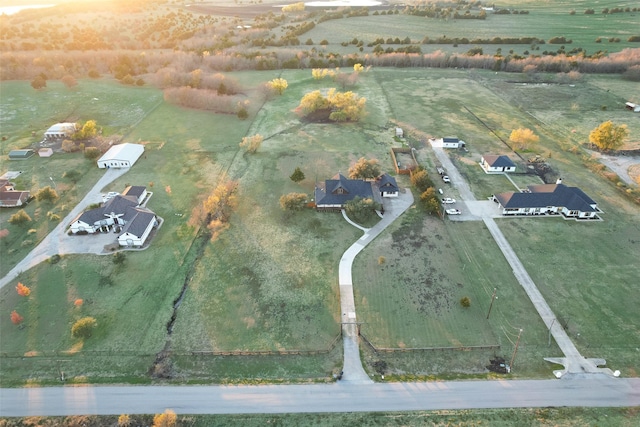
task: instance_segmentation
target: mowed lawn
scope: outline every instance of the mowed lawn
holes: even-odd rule
[[[497,344],[497,340],[486,320],[482,321],[484,308],[480,301],[482,293],[477,284],[466,280],[463,274],[462,263],[455,250],[456,243],[451,240],[443,222],[437,217],[424,218],[422,213],[414,209],[382,236],[377,239],[359,255],[354,266],[354,290],[359,321],[363,322],[362,332],[376,347],[407,348],[479,346]],[[460,301],[465,296],[471,298],[472,304],[467,308],[461,306]]]

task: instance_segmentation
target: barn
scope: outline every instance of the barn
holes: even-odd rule
[[[57,123],[49,128],[44,134],[45,140],[51,141],[71,137],[76,131],[76,123]]]
[[[111,147],[97,162],[98,168],[127,168],[133,166],[143,153],[144,151],[144,146],[139,144],[123,143]]]

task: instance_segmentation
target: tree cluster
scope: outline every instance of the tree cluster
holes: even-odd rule
[[[526,128],[519,128],[513,130],[510,135],[509,139],[512,144],[512,148],[515,150],[529,149],[538,142],[540,138],[530,129]]]
[[[294,193],[296,192],[280,196],[279,201],[280,205],[283,210],[288,211],[298,211],[303,210],[307,202],[307,195],[304,193]]]
[[[628,129],[626,125],[617,125],[610,121],[606,121],[591,131],[589,135],[589,142],[597,146],[602,151],[606,151],[615,150],[621,147],[629,133]]]
[[[244,137],[239,145],[245,149],[247,153],[253,154],[257,152],[261,145],[264,139],[262,135],[258,134],[248,137]]]
[[[318,111],[326,112],[325,117],[332,121],[340,122],[349,121],[358,121],[363,115],[365,110],[366,99],[360,97],[356,94],[350,91],[346,92],[339,92],[334,88],[331,88],[325,97],[319,90],[310,92],[303,96],[297,110],[301,115],[306,117]]]
[[[369,179],[369,180],[377,178],[381,173],[381,168],[377,159],[366,160],[363,156],[358,161],[351,166],[348,171],[350,179]]]
[[[355,221],[360,223],[365,222],[371,219],[376,215],[374,211],[381,209],[381,205],[370,198],[362,198],[358,196],[349,201],[345,205],[345,210],[348,216]]]
[[[92,317],[85,317],[76,321],[73,325],[71,331],[73,337],[78,338],[86,339],[92,336],[93,331],[97,325],[96,319]]]
[[[440,212],[440,204],[433,182],[428,175],[427,171],[420,167],[412,171],[411,172],[411,179],[412,185],[414,185],[420,194],[420,203],[427,213],[436,213]]]

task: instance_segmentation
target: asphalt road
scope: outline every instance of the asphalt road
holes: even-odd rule
[[[565,379],[561,380],[484,381],[354,384],[343,383],[308,385],[223,386],[80,386],[37,388],[0,389],[0,417],[21,416],[112,415],[123,414],[159,413],[169,408],[180,414],[227,414],[250,413],[365,412],[480,408],[551,407],[574,406],[597,407],[624,407],[640,405],[640,378],[623,379],[604,376],[598,377]]]

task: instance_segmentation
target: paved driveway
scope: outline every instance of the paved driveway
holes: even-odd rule
[[[57,254],[91,253],[98,254],[104,253],[104,245],[115,241],[114,235],[110,233],[104,235],[86,236],[70,236],[66,234],[67,228],[73,219],[79,215],[90,204],[102,202],[102,190],[109,184],[129,170],[125,168],[119,169],[111,168],[106,170],[104,174],[82,200],[70,212],[32,251],[0,280],[0,288],[14,280],[18,275]]]

